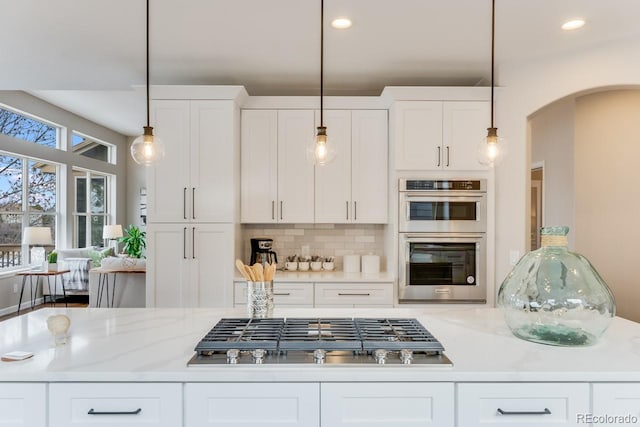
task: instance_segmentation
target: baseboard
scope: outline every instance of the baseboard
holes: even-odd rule
[[[16,313],[18,308],[18,304],[15,304],[15,305],[0,309],[0,316]],[[20,308],[21,308],[21,312],[23,311],[30,310],[31,306],[31,304],[29,300],[25,301],[23,301]],[[42,297],[35,299],[35,302],[34,306],[39,305],[44,303],[44,299]]]

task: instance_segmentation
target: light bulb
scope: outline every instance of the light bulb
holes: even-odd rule
[[[144,134],[136,138],[133,142],[130,149],[132,157],[136,163],[147,166],[157,163],[163,159],[165,154],[165,150],[163,142],[157,137],[153,135],[153,128],[144,126]]]
[[[320,125],[317,129],[317,133],[311,145],[307,149],[307,159],[313,164],[322,166],[331,162],[336,157],[336,153],[326,133],[326,127]]]
[[[497,128],[488,128],[488,135],[480,141],[478,145],[477,156],[479,163],[485,166],[492,167],[496,166],[503,160],[507,153],[508,149],[506,140],[498,136],[497,132]]]

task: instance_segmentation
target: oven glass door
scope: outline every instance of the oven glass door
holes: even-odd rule
[[[404,193],[401,198],[400,232],[486,232],[486,200],[484,195],[478,196],[437,196],[417,195]]]
[[[408,201],[408,221],[415,221],[454,220],[473,221],[478,221],[477,208],[477,202],[473,201],[468,201],[464,202],[443,200],[426,200],[422,201]]]
[[[462,286],[475,285],[476,279],[476,243],[428,243],[414,242],[409,244],[409,258],[407,276],[407,285],[412,286],[430,286],[447,285]]]

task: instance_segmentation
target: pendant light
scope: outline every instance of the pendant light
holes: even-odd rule
[[[324,60],[324,0],[321,0],[321,13],[320,32],[321,36],[320,51],[320,125],[316,130],[316,135],[311,145],[307,150],[307,157],[313,164],[322,166],[331,162],[335,158],[336,153],[327,135],[324,124],[323,107],[324,85],[324,76],[323,72]]]
[[[494,125],[494,70],[495,66],[494,62],[495,42],[495,0],[492,0],[492,14],[491,37],[491,127],[487,129],[487,137],[481,141],[478,146],[477,157],[480,164],[491,167],[498,165],[507,154],[507,141],[498,136],[497,129]]]
[[[149,67],[149,0],[146,0],[146,101],[147,125],[143,127],[143,135],[138,136],[133,142],[130,148],[131,154],[135,162],[142,165],[149,166],[156,164],[164,158],[165,150],[163,142],[157,137],[153,135],[153,127],[150,126],[150,106]]]

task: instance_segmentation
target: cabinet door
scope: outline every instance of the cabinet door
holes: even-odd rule
[[[315,166],[315,223],[346,223],[352,221],[353,215],[351,203],[351,112],[347,110],[330,110],[324,112],[324,123],[327,128],[328,142],[336,152],[336,158],[328,164]],[[316,115],[316,122],[320,123],[319,111]]]
[[[46,384],[34,383],[35,384],[19,383],[2,383],[0,386],[0,425],[4,427],[16,427],[20,426],[37,427],[42,427],[46,426],[47,413],[46,398]]]
[[[593,384],[592,397],[593,406],[592,414],[596,417],[606,415],[627,417],[627,420],[634,416],[636,420],[640,420],[640,384],[636,383],[613,383],[609,384]],[[625,423],[631,424],[632,420]],[[585,424],[590,421],[584,420]],[[619,423],[624,425],[624,422]]]
[[[162,222],[179,222],[187,219],[189,180],[189,151],[190,137],[189,102],[178,100],[164,100],[160,101],[153,101],[151,105],[151,123],[154,128],[154,134],[164,142],[166,152],[164,160],[155,165],[147,168],[148,204],[147,218],[149,223]]]
[[[190,234],[187,239],[190,247],[187,251],[190,257],[191,267],[189,288],[188,307],[233,307],[234,227],[230,224],[192,224],[189,230]]]
[[[476,156],[478,143],[485,139],[487,134],[487,129],[490,125],[490,104],[484,101],[462,102],[452,101],[443,103],[443,155],[442,162],[445,169],[466,170],[484,170],[488,168],[479,163]]]
[[[278,221],[286,223],[314,223],[314,167],[307,159],[306,148],[312,143],[315,131],[313,110],[279,110],[278,116]]]
[[[393,303],[393,283],[316,283],[314,290],[314,299],[316,307],[329,307],[333,306],[337,307],[346,306],[356,307],[373,306],[383,306],[392,307]]]
[[[590,396],[588,384],[584,383],[463,383],[458,385],[458,397],[457,401],[458,427],[479,426],[526,426],[531,427],[580,425],[577,415],[589,413],[590,406],[589,401]]]
[[[323,427],[359,426],[390,426],[399,427],[454,426],[454,385],[449,383],[324,383],[321,386],[321,418]]]
[[[184,388],[185,416],[185,427],[223,426],[248,427],[275,426],[308,427],[319,427],[319,384],[309,383],[187,383]]]
[[[146,307],[187,307],[190,302],[188,298],[190,255],[188,244],[188,233],[190,229],[187,224],[149,224],[146,231],[148,240],[147,251],[146,300]]]
[[[351,178],[353,223],[388,223],[388,147],[387,110],[357,110],[352,112],[352,138],[351,142],[352,156],[352,173]]]
[[[234,131],[236,124],[234,113],[234,105],[232,101],[191,101],[191,125],[190,184],[188,190],[188,205],[189,219],[193,221],[206,222],[234,222],[235,194],[237,176],[233,172],[238,169],[235,165],[239,163],[239,142]]]
[[[430,170],[442,168],[442,120],[443,114],[441,101],[400,101],[395,104],[392,111],[395,128],[395,168],[399,170]]]
[[[274,110],[243,110],[241,117],[241,223],[272,223],[276,222],[277,209],[276,204],[278,200],[277,193],[278,180],[277,172],[278,134],[277,121],[278,113]]]

